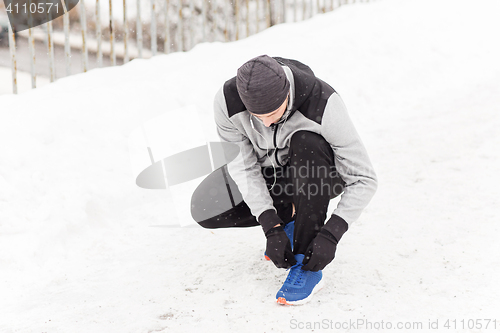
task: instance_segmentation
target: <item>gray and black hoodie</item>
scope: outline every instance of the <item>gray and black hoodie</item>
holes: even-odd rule
[[[377,187],[377,178],[365,148],[349,117],[345,106],[337,92],[329,85],[315,76],[311,69],[298,61],[276,57],[275,59],[281,64],[290,83],[290,95],[287,109],[280,122],[267,128],[258,118],[252,116],[246,109],[237,91],[235,77],[227,81],[215,96],[214,107],[214,114],[218,134],[222,141],[234,143],[240,147],[240,157],[227,165],[229,173],[236,183],[253,215],[257,218],[265,211],[274,208],[272,199],[261,172],[261,167],[270,166],[282,166],[287,163],[290,140],[294,133],[301,130],[309,131],[322,135],[331,146],[335,154],[335,166],[346,185],[340,201],[333,213],[344,219],[349,225],[358,218],[373,196]]]

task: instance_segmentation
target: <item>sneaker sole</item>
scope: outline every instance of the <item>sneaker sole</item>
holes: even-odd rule
[[[276,302],[282,305],[301,305],[307,303],[311,300],[312,296],[323,288],[324,284],[324,280],[323,277],[313,289],[310,295],[304,299],[295,301],[288,301],[283,297],[279,297]]]

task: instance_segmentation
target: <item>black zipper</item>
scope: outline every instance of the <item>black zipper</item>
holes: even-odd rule
[[[275,148],[275,160],[278,166],[282,167],[282,166],[278,159],[278,155],[277,138],[277,130],[279,126],[277,123],[274,129],[274,137],[273,141]]]

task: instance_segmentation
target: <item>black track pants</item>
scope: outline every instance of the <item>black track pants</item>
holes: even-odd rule
[[[291,137],[289,156],[289,163],[283,167],[276,168],[270,167],[262,168],[262,173],[270,189],[277,175],[276,183],[270,191],[273,202],[278,214],[285,224],[295,219],[294,238],[294,254],[303,254],[309,244],[319,231],[325,222],[329,201],[342,193],[345,183],[338,174],[335,167],[333,150],[327,141],[320,135],[306,131],[298,131]],[[208,228],[247,227],[260,225],[251,213],[249,208],[243,201],[238,204],[234,204],[242,199],[236,185],[224,167],[215,171],[205,179],[195,191],[192,198],[192,216],[201,226]],[[221,206],[224,200],[220,197],[222,193],[231,199],[232,205],[227,204],[228,210]],[[295,206],[296,214],[292,218],[292,202]]]

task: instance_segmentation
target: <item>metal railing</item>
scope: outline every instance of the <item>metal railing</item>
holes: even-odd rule
[[[117,36],[115,27],[116,23],[120,24],[123,53],[119,54],[124,64],[132,59],[154,56],[160,52],[166,53],[186,51],[200,42],[213,41],[229,41],[241,39],[264,29],[280,23],[298,21],[308,19],[316,14],[331,11],[343,5],[360,2],[368,2],[369,0],[205,0],[136,0],[135,30],[131,37],[129,24],[131,19],[127,17],[127,0],[123,0],[123,18],[119,23],[113,15],[113,1],[109,0],[109,26],[106,31],[109,36],[108,49],[110,66],[117,66]],[[103,67],[103,35],[100,0],[95,0],[95,16],[87,14],[84,0],[80,0],[80,4],[74,9],[79,11],[79,22],[74,23],[80,26],[81,42],[75,47],[81,51],[82,71],[89,71],[89,36],[87,18],[93,18],[95,40],[91,40],[96,44],[94,51],[98,67]],[[70,34],[70,13],[65,10],[63,17],[64,49],[66,76],[71,75],[71,38],[76,38]],[[45,42],[47,49],[50,82],[56,81],[52,22],[44,23]],[[18,91],[16,45],[16,36],[9,25],[8,37],[12,71],[12,90],[15,95]],[[28,39],[31,79],[31,87],[36,89],[36,65],[34,28],[30,28],[24,37]],[[150,17],[148,21],[142,19],[142,1],[149,1]],[[149,36],[149,49],[147,53],[144,44],[144,33]],[[157,19],[163,15],[163,22]],[[157,49],[161,45],[161,50]]]

